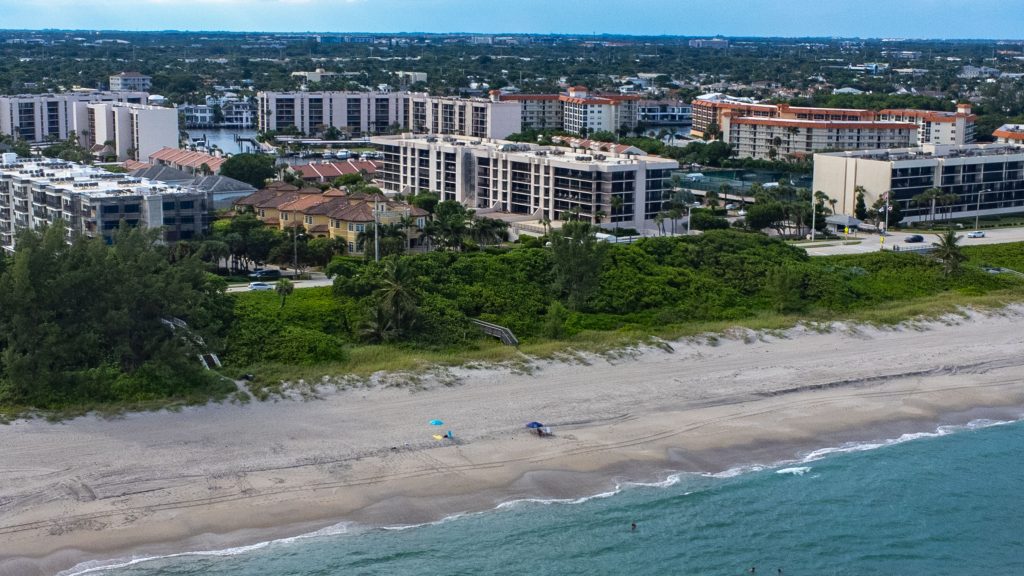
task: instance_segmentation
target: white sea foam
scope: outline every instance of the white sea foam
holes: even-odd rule
[[[1013,423],[1017,421],[1002,421],[983,419],[977,419],[962,425],[946,425],[937,427],[934,432],[907,433],[895,438],[872,442],[848,443],[835,447],[819,449],[808,453],[796,462],[803,463],[812,462],[833,454],[867,451],[927,438],[936,438],[962,431],[980,429]]]
[[[121,559],[109,561],[93,561],[81,563],[70,569],[60,572],[57,576],[78,576],[115,569],[128,567],[147,562],[164,559],[201,556],[210,557],[225,557],[239,555],[268,547],[277,544],[287,544],[310,538],[330,536],[347,533],[352,524],[348,522],[342,522],[309,533],[242,546],[216,550],[191,551],[162,555],[133,557],[129,559]]]
[[[608,498],[616,495],[622,491],[618,485],[614,490],[593,495],[581,497],[573,499],[549,499],[529,498],[519,499],[503,502],[499,504],[494,508],[498,510],[510,508],[525,504],[539,504],[543,505],[560,504],[581,504],[590,500]]]
[[[665,488],[670,487],[680,482],[683,474],[675,473],[668,476],[665,480],[657,482],[627,482],[625,486],[636,487],[644,487]]]
[[[777,470],[775,474],[790,474],[800,476],[802,476],[811,470],[811,467],[790,467]]]

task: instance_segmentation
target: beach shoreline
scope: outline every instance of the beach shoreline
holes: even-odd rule
[[[830,332],[799,328],[778,334],[735,333],[732,337],[672,343],[674,350],[644,349],[625,357],[588,357],[585,364],[547,363],[529,374],[500,369],[457,369],[460,382],[426,389],[372,388],[342,390],[312,401],[199,407],[176,413],[131,414],[115,420],[86,417],[59,424],[23,420],[0,428],[0,525],[0,575],[54,574],[83,562],[230,548],[305,534],[346,521],[362,528],[419,524],[520,499],[572,499],[604,493],[625,482],[658,482],[671,473],[718,473],[740,466],[795,460],[810,451],[855,442],[871,442],[982,419],[1009,420],[1024,416],[1023,335],[1014,329],[1024,310],[1013,306],[997,314],[978,313],[886,329],[837,325]],[[431,418],[442,418],[455,431],[455,441],[433,441]],[[522,426],[535,418],[555,427],[555,437],[540,439]]]

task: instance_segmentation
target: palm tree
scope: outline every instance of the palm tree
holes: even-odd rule
[[[287,297],[294,291],[294,285],[292,281],[286,278],[280,278],[275,285],[275,292],[279,295],[281,302],[281,308],[283,309],[285,305]]]
[[[379,306],[383,309],[390,321],[391,326],[400,333],[412,323],[416,313],[417,299],[411,288],[413,277],[413,271],[410,267],[407,260],[395,256],[385,261],[381,288],[377,289],[375,293]]]
[[[935,216],[936,204],[938,200],[942,195],[942,189],[935,187],[928,189],[912,198],[912,201],[918,206],[930,205],[930,220],[934,223]]]
[[[659,212],[654,216],[653,220],[656,226],[659,231],[659,235],[664,235],[664,229],[663,225],[665,217],[665,212]]]
[[[470,236],[481,245],[494,244],[507,240],[509,223],[502,220],[483,217],[473,220],[470,224]]]
[[[968,258],[963,254],[962,248],[959,244],[960,238],[953,229],[948,229],[944,233],[936,234],[937,242],[933,242],[932,245],[935,249],[933,256],[942,263],[944,273],[947,277],[955,274],[959,272],[961,263]]]
[[[610,200],[610,204],[612,212],[612,216],[617,215],[620,211],[623,205],[623,198],[619,195],[612,195]],[[618,222],[616,219],[615,224],[615,228],[617,232],[618,229]]]

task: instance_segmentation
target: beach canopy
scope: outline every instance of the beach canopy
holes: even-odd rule
[[[531,429],[535,429],[543,427],[543,424],[539,422],[534,421],[527,424],[526,425],[527,428]]]
[[[429,422],[430,425],[437,426],[441,426],[445,423],[444,422],[438,419],[434,419]]]

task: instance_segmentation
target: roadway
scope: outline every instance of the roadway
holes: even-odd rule
[[[794,245],[805,249],[809,255],[814,256],[849,254],[858,254],[877,251],[883,248],[879,235],[861,232],[849,236],[848,240],[840,239],[833,239],[814,242],[801,242]],[[968,246],[1018,242],[1024,242],[1024,228],[985,229],[986,238],[966,238],[969,229],[958,230],[958,234],[962,237],[960,246]],[[895,246],[910,248],[929,246],[935,241],[934,233],[909,231],[905,232],[891,232],[885,237],[884,248],[889,251]],[[917,233],[925,238],[923,243],[906,243],[904,238]],[[851,243],[860,240],[855,244]]]
[[[305,288],[331,286],[334,282],[321,273],[312,273],[314,277],[308,280],[293,280],[293,284],[296,289],[301,288]],[[230,293],[243,292],[249,291],[248,283],[229,284],[226,292]],[[266,283],[273,286],[276,280],[267,280]]]

